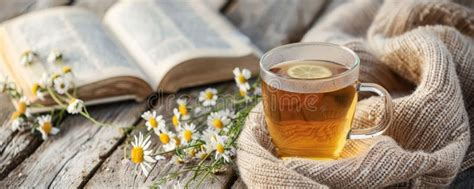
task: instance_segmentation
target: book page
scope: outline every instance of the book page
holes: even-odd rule
[[[4,25],[4,29],[7,36],[8,46],[5,53],[11,57],[8,63],[15,73],[18,80],[26,82],[26,86],[30,86],[41,77],[42,73],[47,72],[51,73],[60,69],[65,65],[70,66],[76,78],[76,84],[80,86],[107,79],[114,77],[129,76],[146,79],[140,69],[131,58],[127,57],[127,53],[118,46],[111,38],[99,19],[93,14],[81,9],[73,8],[55,8],[26,15],[8,22]],[[27,50],[31,50],[37,54],[39,61],[35,61],[31,66],[20,66],[20,55]],[[52,50],[60,51],[64,57],[62,65],[47,63],[47,57]]]
[[[154,86],[159,86],[161,80],[166,73],[174,66],[179,63],[190,59],[202,57],[238,57],[251,54],[252,50],[250,46],[248,38],[239,33],[223,16],[216,12],[211,10],[208,6],[199,1],[165,1],[136,0],[132,1],[123,1],[113,6],[105,16],[105,23],[134,57],[143,69],[153,80]]]

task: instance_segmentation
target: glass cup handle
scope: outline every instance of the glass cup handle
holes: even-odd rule
[[[358,92],[371,92],[376,94],[384,98],[385,110],[384,114],[380,122],[374,126],[369,128],[359,128],[355,129],[355,128],[351,129],[350,133],[348,137],[350,139],[362,139],[369,138],[380,135],[391,125],[393,116],[393,108],[392,99],[390,95],[382,86],[372,83],[358,83],[356,87]]]

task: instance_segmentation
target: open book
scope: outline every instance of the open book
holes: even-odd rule
[[[36,98],[31,89],[34,83],[40,80],[42,73],[55,71],[56,67],[45,61],[37,62],[25,67],[20,64],[21,54],[28,49],[34,51],[42,61],[53,49],[61,52],[64,58],[63,63],[73,69],[79,97],[89,104],[95,104],[128,99],[142,100],[155,91],[174,92],[182,88],[226,80],[233,78],[232,71],[233,67],[245,67],[257,73],[258,68],[256,51],[249,41],[223,17],[198,1],[161,1],[135,0],[133,1],[121,1],[109,9],[102,20],[94,14],[79,8],[62,7],[31,13],[3,23],[0,28],[0,69],[21,88],[27,98],[33,102],[41,102],[46,105],[51,104],[51,100],[43,102]]]

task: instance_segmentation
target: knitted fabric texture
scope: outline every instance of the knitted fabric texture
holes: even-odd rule
[[[238,141],[237,162],[241,177],[249,188],[358,188],[394,186],[403,187],[440,187],[449,185],[458,172],[474,166],[474,149],[470,139],[474,126],[474,12],[470,9],[449,1],[409,1],[391,0],[384,1],[371,0],[346,2],[324,16],[305,37],[303,41],[323,41],[342,44],[354,50],[361,58],[362,64],[384,64],[399,75],[417,85],[415,89],[404,96],[394,98],[394,121],[384,135],[365,140],[348,140],[340,159],[332,161],[318,161],[299,158],[280,159],[275,156],[275,148],[267,131],[261,104],[256,106],[249,116]],[[384,109],[382,100],[376,96],[358,102],[353,127],[371,127],[381,119]]]

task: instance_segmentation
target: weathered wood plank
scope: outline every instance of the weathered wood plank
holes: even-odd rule
[[[145,107],[143,103],[129,102],[123,102],[92,108],[91,112],[97,119],[114,125],[114,128],[102,127],[97,127],[87,120],[79,116],[68,116],[60,126],[61,132],[56,136],[51,137],[50,140],[46,141],[28,158],[8,175],[9,176],[0,182],[0,186],[17,187],[29,187],[33,186],[41,188],[51,187],[60,188],[65,188],[78,187],[87,181],[104,160],[117,146],[124,139],[124,134],[118,128],[130,126],[134,124]]]
[[[247,189],[247,187],[240,177],[239,177],[232,186],[232,189]]]
[[[1,1],[0,2],[0,22],[7,20],[25,13],[36,10],[43,9],[56,6],[67,5],[69,2],[69,0],[3,0]]]
[[[27,157],[41,144],[41,140],[36,137],[31,135],[28,131],[22,132],[13,132],[8,124],[11,113],[15,110],[9,98],[4,95],[0,95],[0,119],[2,123],[2,127],[0,127],[0,180],[7,176],[9,172],[13,169],[19,164]]]
[[[89,181],[86,186],[86,188],[122,187],[147,187],[153,184],[155,181],[171,172],[179,170],[181,167],[176,166],[176,163],[169,159],[160,161],[154,165],[148,177],[146,177],[142,174],[138,176],[135,171],[135,165],[128,163],[124,163],[124,151],[125,149],[130,150],[130,144],[124,143],[109,157]],[[157,105],[154,109],[159,114],[164,116],[168,123],[172,115],[172,110],[176,105],[176,98],[182,96],[191,96],[196,97],[199,92],[208,87],[199,87],[182,91],[174,95],[170,95],[163,97],[158,100]],[[225,187],[235,179],[233,169],[228,169],[226,173],[216,175],[203,181],[199,188],[221,188]],[[229,83],[225,83],[217,86],[228,93],[233,90],[233,86]],[[157,149],[160,144],[157,137],[152,137],[153,144],[150,149]],[[182,185],[192,176],[188,174],[183,176],[178,180]],[[132,135],[137,134],[145,129],[141,127],[142,130],[136,129],[132,132]]]
[[[0,95],[0,119],[2,124],[0,128],[0,154],[4,151],[9,142],[13,137],[14,133],[10,128],[8,124],[11,115],[14,110],[14,108],[10,101],[8,97],[4,95]],[[0,166],[0,171],[1,169],[1,164]],[[1,175],[1,170],[0,173]]]

